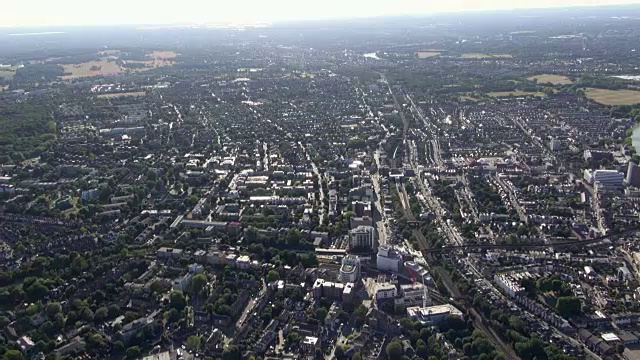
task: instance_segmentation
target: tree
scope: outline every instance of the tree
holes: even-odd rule
[[[392,360],[399,359],[403,356],[403,347],[401,343],[396,340],[394,340],[388,344],[385,350],[388,357],[388,358]]]
[[[61,313],[57,313],[59,314],[56,314],[54,319],[56,327],[60,329],[64,328],[65,324],[65,318],[63,314]]]
[[[428,354],[428,349],[427,345],[422,339],[418,339],[417,343],[416,344],[416,354],[422,358],[426,358]]]
[[[60,303],[54,302],[53,303],[49,303],[46,307],[46,312],[48,317],[53,319],[54,318],[56,314],[60,313],[62,310]]]
[[[41,299],[45,297],[48,293],[48,288],[43,284],[41,280],[36,280],[35,282],[28,287],[27,287],[25,291],[28,299],[33,302]]]
[[[94,314],[92,310],[90,308],[86,307],[82,309],[81,315],[84,321],[91,322],[94,320]]]
[[[278,272],[275,270],[270,270],[267,275],[267,282],[271,283],[271,282],[279,280],[280,277]]]
[[[326,317],[328,312],[324,307],[320,307],[315,310],[315,318],[318,320],[323,321]]]
[[[194,293],[194,294],[198,295],[202,293],[202,292],[205,288],[208,282],[207,276],[204,274],[198,274],[193,277],[192,282],[192,289]]]
[[[3,359],[6,360],[22,360],[25,358],[24,357],[20,351],[16,350],[7,350],[9,351],[5,352]]]
[[[581,310],[581,301],[577,297],[570,296],[559,297],[556,304],[556,308],[559,313],[564,317],[569,317],[574,316],[580,314]]]
[[[106,307],[99,307],[95,312],[94,317],[96,321],[102,321],[106,319],[108,315],[108,308]]]
[[[186,305],[186,301],[184,295],[181,291],[172,291],[169,298],[170,306],[175,309],[179,311],[182,311]]]
[[[297,246],[302,238],[301,234],[298,230],[294,229],[290,229],[287,233],[285,238],[286,242],[288,245]]]
[[[131,346],[133,347],[129,347],[126,351],[126,355],[127,359],[136,359],[140,357],[141,353],[141,351],[139,347],[137,346]]]
[[[199,351],[200,348],[202,343],[202,339],[201,337],[196,335],[193,335],[188,338],[186,343],[186,347],[192,351],[195,352]]]
[[[222,356],[222,360],[240,360],[241,358],[241,354],[239,349],[238,346],[232,345],[224,349]]]
[[[184,205],[189,208],[190,208],[196,205],[198,201],[198,199],[195,195],[191,195],[184,200]]]

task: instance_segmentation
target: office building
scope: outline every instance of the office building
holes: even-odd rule
[[[401,254],[398,253],[392,246],[388,245],[383,245],[379,247],[377,255],[377,266],[378,270],[394,272],[399,273],[402,269],[403,259]]]
[[[629,161],[626,178],[626,183],[630,186],[639,187],[640,189],[640,167],[634,163]]]
[[[340,281],[343,283],[353,283],[360,279],[361,271],[361,267],[360,260],[357,256],[353,255],[348,255],[343,257],[341,266],[340,271]]]

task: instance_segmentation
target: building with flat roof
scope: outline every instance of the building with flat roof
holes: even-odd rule
[[[392,246],[388,245],[381,245],[378,249],[376,263],[378,270],[384,271],[397,272],[395,273],[401,272],[402,269],[403,259],[402,255],[395,250]]]
[[[452,305],[448,304],[443,304],[445,305],[440,305],[425,307],[416,306],[407,308],[407,316],[411,319],[415,321],[419,321],[423,323],[429,323],[436,324],[438,323],[448,316],[462,317],[462,312]]]
[[[376,245],[376,232],[374,227],[370,226],[361,225],[354,229],[349,232],[349,242],[350,248],[358,248],[375,249]]]
[[[638,187],[640,187],[640,167],[634,163],[633,162],[629,162],[626,177],[626,183],[631,186]]]
[[[357,256],[353,255],[348,255],[343,257],[339,276],[341,282],[346,283],[352,282],[353,283],[360,279],[361,271],[361,267],[360,260]]]

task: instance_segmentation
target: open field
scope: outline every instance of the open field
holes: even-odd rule
[[[101,98],[110,98],[125,97],[129,96],[134,97],[144,96],[147,94],[144,92],[125,92],[123,93],[101,94],[96,97]]]
[[[147,55],[148,57],[153,58],[172,59],[177,57],[178,55],[176,52],[172,51],[155,51]]]
[[[466,59],[503,59],[512,58],[513,56],[509,54],[493,54],[473,53],[464,53],[466,54],[462,54],[461,58]]]
[[[517,97],[526,96],[531,96],[544,97],[545,95],[544,93],[540,92],[529,92],[517,91],[514,91],[510,92],[491,92],[487,94],[488,96],[495,97],[509,97],[513,96]]]
[[[420,59],[425,59],[438,56],[441,55],[441,52],[431,51],[419,51],[421,52],[416,52],[416,56]]]
[[[636,104],[640,103],[640,91],[628,90],[612,90],[591,88],[587,88],[585,91],[585,95],[590,99],[602,104],[607,105],[629,105]]]
[[[0,78],[11,79],[12,79],[15,74],[15,71],[8,70],[4,69],[0,69]]]
[[[179,55],[172,51],[155,51],[146,55],[149,60],[126,60],[127,63],[138,64],[143,64],[145,67],[137,68],[132,68],[128,70],[136,72],[146,71],[155,68],[167,66],[171,66],[175,64],[174,58],[175,58]]]
[[[537,80],[538,83],[543,84],[550,83],[556,85],[562,85],[571,84],[574,82],[570,78],[561,75],[547,74],[540,74],[542,75],[537,75],[526,78],[529,80]]]
[[[108,61],[104,58],[99,61],[91,61],[79,64],[68,64],[62,65],[64,69],[65,73],[70,73],[70,75],[65,75],[61,77],[64,80],[69,80],[83,77],[116,75],[125,72],[114,60]]]
[[[65,73],[71,74],[60,77],[64,80],[69,80],[77,78],[96,76],[107,76],[121,74],[128,71],[135,72],[147,71],[151,69],[176,64],[173,60],[178,54],[172,51],[157,51],[147,54],[148,60],[138,60],[140,61],[126,60],[127,63],[143,64],[144,67],[128,69],[121,66],[122,61],[116,60],[119,50],[102,51],[98,54],[105,56],[98,61],[91,61],[79,64],[67,64],[63,65]]]
[[[482,99],[469,95],[465,94],[461,94],[463,95],[458,96],[459,100],[462,101],[467,101],[478,102],[482,101]]]

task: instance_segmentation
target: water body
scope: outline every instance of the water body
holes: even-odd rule
[[[640,123],[636,123],[633,128],[633,132],[631,137],[632,139],[632,146],[638,150],[640,150]]]
[[[620,75],[618,76],[612,76],[612,77],[621,79],[628,80],[640,81],[640,75]]]
[[[371,52],[373,53],[366,53],[363,55],[364,57],[373,59],[380,60],[380,58],[378,57],[376,52]]]

